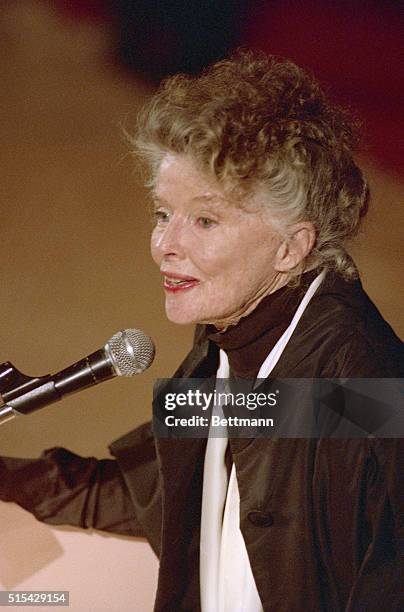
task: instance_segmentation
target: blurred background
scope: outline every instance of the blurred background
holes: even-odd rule
[[[283,1],[225,0],[214,2],[198,0],[0,0],[1,158],[2,177],[0,190],[1,246],[0,362],[9,361],[31,376],[57,371],[98,348],[118,329],[137,326],[155,339],[158,354],[152,369],[135,379],[119,379],[88,390],[27,417],[8,422],[0,428],[1,455],[37,456],[46,447],[63,445],[80,454],[108,457],[108,443],[150,417],[153,380],[170,376],[191,346],[193,329],[174,326],[165,320],[160,276],[148,256],[150,221],[147,194],[123,132],[132,132],[136,114],[161,78],[176,71],[194,72],[240,45],[288,57],[315,73],[335,100],[349,106],[364,125],[364,141],[360,159],[372,187],[372,204],[362,232],[351,249],[358,264],[366,290],[399,335],[404,336],[404,317],[399,302],[403,292],[402,267],[403,178],[399,176],[404,156],[402,67],[404,31],[402,4],[396,0]],[[97,546],[116,546],[113,537],[91,543],[88,561],[82,558],[83,546],[69,553],[71,532],[38,527],[22,514],[13,514],[1,504],[7,515],[3,525],[15,526],[15,515],[23,533],[41,543],[36,547],[37,563],[22,571],[19,563],[25,536],[15,550],[15,539],[8,538],[13,554],[0,559],[0,581],[8,588],[39,588],[38,568],[53,567],[66,577],[59,556],[68,560],[73,591],[80,582],[80,563],[88,563]],[[143,599],[136,600],[141,579],[128,590],[125,571],[118,572],[126,597],[138,602],[134,609],[150,609],[155,578],[156,562],[141,549],[148,559],[142,563],[151,577]],[[72,610],[113,610],[112,599],[103,603],[104,593],[96,605],[85,599]],[[111,565],[99,570],[112,577],[115,552],[103,552]],[[50,543],[48,553],[43,553],[45,538],[43,528]],[[132,552],[131,542],[122,538],[122,545]],[[126,600],[115,604],[120,611]]]

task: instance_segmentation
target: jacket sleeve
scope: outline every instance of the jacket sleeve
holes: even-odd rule
[[[366,512],[370,533],[370,543],[366,551],[350,596],[347,612],[378,612],[383,609],[392,612],[401,612],[404,608],[404,476],[404,439],[374,439],[372,442],[374,458],[366,504]]]
[[[63,448],[54,448],[44,452],[39,459],[25,459],[6,457],[0,458],[0,500],[8,502],[14,502],[33,514],[38,520],[55,525],[65,524],[86,528],[93,528],[123,535],[142,536],[142,530],[135,516],[135,510],[126,484],[117,461],[110,459],[83,458]]]

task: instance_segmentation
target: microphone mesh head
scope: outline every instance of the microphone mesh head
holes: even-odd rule
[[[114,334],[108,341],[105,348],[111,360],[117,375],[124,376],[132,376],[140,373],[147,369],[153,361],[155,354],[155,347],[151,338],[138,329],[127,329],[121,330]]]

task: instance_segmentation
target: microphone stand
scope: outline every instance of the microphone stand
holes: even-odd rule
[[[0,425],[1,425],[12,419],[19,414],[11,407],[4,404],[0,406]]]
[[[54,385],[49,375],[41,377],[30,377],[22,373],[8,361],[0,365],[0,394],[3,402],[0,406],[0,425],[24,413],[23,411],[16,410],[19,406],[18,397],[23,395],[30,398],[31,411],[33,406],[37,403],[39,408],[43,403],[44,395],[46,395],[49,401],[50,396],[55,395]],[[54,401],[61,398],[58,394],[53,400]]]
[[[54,375],[47,375],[40,377],[30,377],[22,373],[9,362],[0,364],[0,395],[3,402],[0,406],[0,425],[17,416],[29,414],[38,409],[58,401],[64,396],[94,385],[119,375],[117,371],[107,349],[103,348],[98,350]]]

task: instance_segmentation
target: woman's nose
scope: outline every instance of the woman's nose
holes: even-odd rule
[[[155,246],[164,257],[175,256],[182,258],[184,256],[186,248],[186,229],[184,221],[177,219],[171,219],[167,225],[158,233],[156,237]]]

